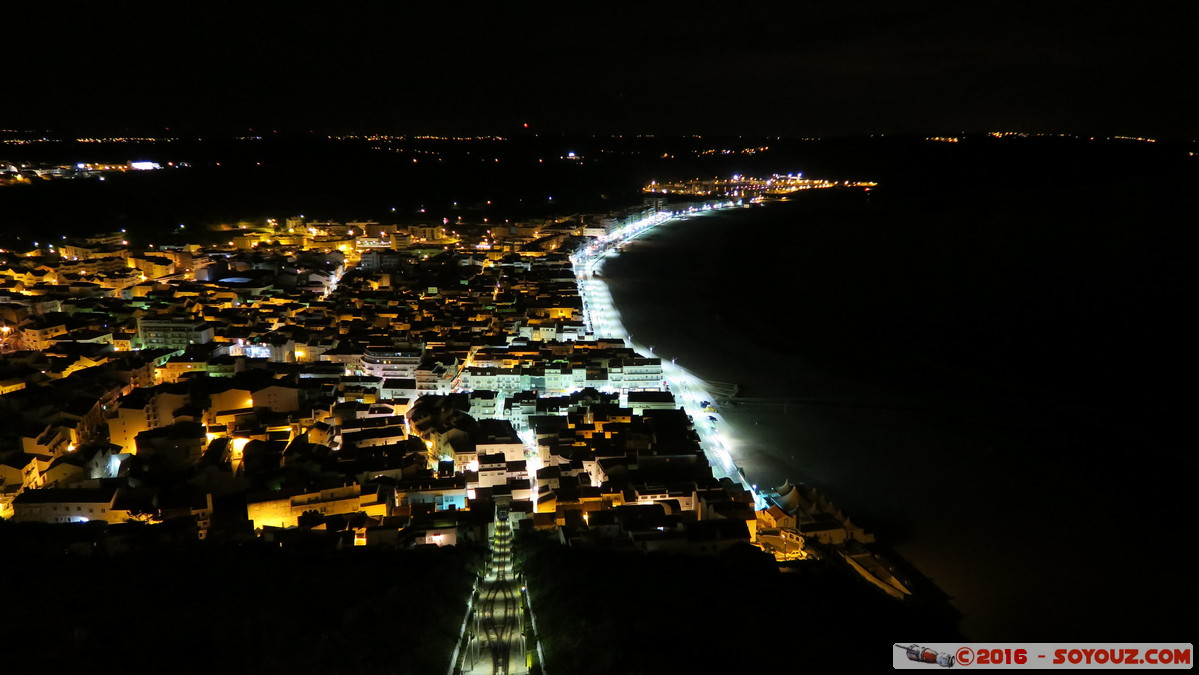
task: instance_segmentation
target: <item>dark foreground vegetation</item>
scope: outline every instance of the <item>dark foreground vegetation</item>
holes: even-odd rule
[[[939,602],[904,604],[891,600],[839,565],[820,561],[783,574],[769,557],[752,547],[730,549],[725,555],[710,558],[643,555],[637,553],[571,549],[550,542],[536,534],[522,533],[517,539],[517,560],[526,577],[549,673],[636,673],[787,672],[841,666],[852,661],[889,669],[894,642],[914,635],[930,641],[961,641],[951,616]]]
[[[0,527],[0,546],[9,575],[4,594],[7,617],[0,641],[8,646],[5,671],[30,673],[86,671],[92,673],[168,672],[177,673],[445,673],[479,563],[474,553],[452,547],[401,551],[329,548],[316,532],[306,542],[286,548],[258,543],[135,548],[114,554],[114,541],[63,533],[75,526],[30,527],[10,524]]]

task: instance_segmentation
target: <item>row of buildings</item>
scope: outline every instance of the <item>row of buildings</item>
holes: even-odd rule
[[[572,545],[710,554],[757,539],[758,525],[778,526],[736,482],[714,478],[687,410],[673,399],[659,361],[590,331],[569,254],[586,242],[589,226],[608,234],[623,222],[619,216],[575,222],[572,230],[548,236],[539,227],[472,245],[436,229],[368,232],[378,224],[358,223],[343,236],[380,240],[347,250],[333,240],[338,224],[291,221],[279,227],[307,233],[294,240],[135,252],[108,237],[3,255],[1,273],[0,411],[12,422],[0,435],[0,515],[16,522],[184,522],[198,538],[279,537],[291,529],[324,529],[345,545],[446,545],[485,539],[497,505],[526,526],[552,530]],[[394,258],[395,265],[360,264],[370,252]],[[100,283],[106,274],[133,276],[127,287]]]

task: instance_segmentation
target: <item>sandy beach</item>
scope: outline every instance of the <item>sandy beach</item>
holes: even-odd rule
[[[604,266],[603,274],[626,330],[664,359],[673,359],[703,379],[738,383],[747,398],[789,397],[789,401],[752,401],[723,407],[732,454],[752,484],[777,485],[786,479],[816,486],[858,522],[873,531],[949,595],[963,615],[962,630],[971,640],[1091,640],[1128,634],[1114,630],[1115,614],[1153,614],[1145,600],[1173,583],[1186,584],[1181,568],[1112,556],[1113,528],[1133,527],[1139,516],[1113,508],[1111,492],[1102,484],[1130,474],[1095,466],[1079,472],[1075,458],[1052,454],[1054,433],[1071,434],[1071,428],[1044,434],[1038,419],[1021,419],[968,400],[977,393],[965,388],[938,391],[928,386],[897,387],[894,382],[871,382],[805,353],[802,320],[784,311],[798,301],[776,286],[777,297],[762,298],[763,290],[750,282],[755,266],[779,265],[780,256],[748,253],[742,232],[777,216],[764,207],[669,223],[640,238]],[[778,317],[761,314],[776,305]],[[728,272],[713,275],[713,266],[723,266]]]

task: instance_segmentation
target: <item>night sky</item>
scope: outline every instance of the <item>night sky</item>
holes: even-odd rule
[[[1190,139],[1199,138],[1199,83],[1196,4],[1184,1],[1015,3],[870,0],[852,3],[692,3],[600,5],[589,11],[552,3],[492,3],[487,6],[369,2],[369,10],[333,2],[316,13],[294,4],[128,3],[37,3],[40,7],[6,8],[1,128],[81,133],[242,132],[299,131],[425,133],[516,133],[526,122],[534,132],[709,133],[814,136],[1007,130]]]

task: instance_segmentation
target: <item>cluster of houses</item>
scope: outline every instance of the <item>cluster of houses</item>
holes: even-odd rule
[[[315,224],[292,219],[269,234],[239,233],[225,245],[132,249],[116,234],[0,254],[0,466],[0,516],[17,522],[171,522],[200,539],[256,537],[285,541],[296,531],[325,530],[339,545],[404,546],[486,541],[497,506],[526,527],[551,530],[570,545],[713,555],[739,542],[757,542],[757,530],[797,532],[794,522],[755,509],[753,496],[728,479],[715,479],[688,414],[666,387],[661,362],[589,331],[569,253],[588,240],[586,222],[558,230],[529,227],[468,246],[444,228],[380,228],[377,223]]]

